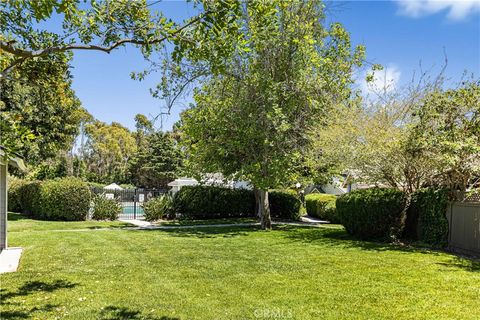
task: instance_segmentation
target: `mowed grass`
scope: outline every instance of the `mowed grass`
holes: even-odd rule
[[[8,228],[9,232],[26,232],[54,230],[89,229],[110,228],[133,227],[135,226],[128,223],[117,221],[77,221],[73,222],[69,221],[46,221],[31,219],[16,213],[8,212]]]
[[[304,227],[278,226],[272,231],[266,232],[253,227],[235,227],[162,230],[138,230],[118,229],[81,231],[69,224],[70,231],[37,230],[33,232],[19,228],[20,220],[10,222],[9,245],[23,247],[24,251],[19,272],[0,275],[1,301],[1,319],[272,319],[480,319],[480,266],[478,262],[443,253],[354,240],[347,236],[341,226]]]

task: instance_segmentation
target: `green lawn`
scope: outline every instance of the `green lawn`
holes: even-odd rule
[[[95,225],[91,222],[56,224],[51,228],[50,222],[10,221],[10,246],[22,246],[24,251],[19,272],[0,275],[1,319],[209,319],[480,319],[480,264],[471,260],[461,259],[448,254],[352,240],[348,237],[340,226],[328,225],[319,228],[283,226],[267,233],[253,227],[201,228],[166,230],[134,230],[123,229],[78,231]]]

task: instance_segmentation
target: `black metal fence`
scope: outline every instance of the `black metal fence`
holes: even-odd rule
[[[112,190],[95,187],[91,188],[92,194],[100,194],[104,196],[109,199],[114,199],[118,200],[121,204],[123,209],[121,214],[119,215],[119,219],[143,219],[144,217],[143,204],[152,198],[160,196],[167,193],[169,190],[161,189],[146,189],[138,188],[134,189]]]

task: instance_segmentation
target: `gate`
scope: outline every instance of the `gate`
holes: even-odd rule
[[[137,188],[133,189],[113,190],[108,190],[100,188],[91,188],[92,194],[99,194],[103,195],[108,199],[115,199],[121,203],[122,207],[122,212],[119,216],[119,219],[131,220],[132,219],[144,219],[143,204],[152,198],[160,196],[167,193],[167,190],[163,189],[149,189]]]

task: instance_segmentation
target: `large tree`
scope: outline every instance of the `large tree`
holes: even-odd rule
[[[86,130],[87,140],[85,150],[85,159],[87,170],[87,175],[90,181],[105,183],[110,183],[113,181],[121,183],[127,182],[128,166],[128,161],[135,153],[137,149],[134,136],[129,130],[118,123],[114,122],[110,125],[104,123],[99,121],[96,121],[86,126]]]
[[[70,58],[68,54],[63,53],[58,55],[39,58],[35,61],[27,61],[11,72],[9,77],[0,82],[0,144],[7,148],[7,151],[17,152],[31,164],[36,164],[55,155],[61,150],[70,150],[79,130],[80,122],[85,112],[71,87],[72,83],[68,63]]]
[[[182,155],[179,148],[169,133],[156,132],[147,136],[144,144],[140,147],[135,155],[129,162],[129,171],[131,182],[138,187],[153,188],[162,188],[166,189],[168,183],[175,179],[178,175],[182,161]]]
[[[317,136],[314,152],[318,158],[318,163],[334,164],[338,172],[350,173],[355,180],[372,184],[383,184],[404,190],[409,195],[423,186],[443,186],[463,191],[476,183],[475,177],[480,173],[479,92],[478,81],[467,81],[456,88],[444,89],[448,83],[427,80],[428,83],[411,85],[398,89],[387,97],[383,94],[379,99],[358,101],[349,108],[340,108],[329,120],[328,125],[316,132]]]
[[[26,0],[28,1],[6,0],[0,3],[0,75],[0,79],[6,77],[10,71],[27,61],[77,50],[93,50],[109,53],[113,50],[129,44],[141,48],[143,54],[147,57],[153,52],[160,52],[168,41],[174,46],[175,58],[181,58],[184,52],[190,48],[195,48],[195,54],[201,54],[201,44],[206,41],[214,43],[217,49],[226,49],[223,35],[236,29],[230,18],[238,13],[239,2],[231,0],[213,1],[193,1],[199,13],[180,23],[166,17],[161,11],[155,10],[156,2],[150,3],[146,0],[136,1],[126,0],[104,1]],[[57,23],[57,28],[45,28],[44,21],[53,21],[54,18],[62,23]]]
[[[239,48],[234,56],[225,63],[225,69],[215,75],[195,93],[195,106],[182,117],[184,138],[189,154],[189,163],[203,172],[221,172],[226,176],[240,177],[249,181],[258,191],[259,198],[258,209],[263,229],[271,228],[268,197],[268,189],[292,184],[304,169],[303,161],[312,143],[311,129],[323,121],[333,106],[347,99],[350,94],[351,74],[354,66],[360,64],[363,57],[363,47],[351,48],[349,33],[337,22],[325,28],[322,2],[314,1],[250,1],[243,4],[243,13],[237,23],[240,27],[241,35],[235,44]]]
[[[5,0],[0,2],[0,89],[2,96],[0,127],[2,134],[1,142],[9,153],[19,151],[37,160],[42,159],[64,145],[79,130],[72,109],[80,107],[71,89],[68,69],[73,52],[79,50],[91,50],[109,53],[118,48],[129,45],[139,48],[144,57],[157,62],[168,56],[179,62],[185,56],[194,59],[201,59],[207,56],[217,56],[217,66],[231,50],[227,35],[237,30],[233,17],[238,13],[239,1],[233,0],[211,1],[192,1],[197,13],[182,22],[174,21],[155,9],[157,2],[122,0],[111,1],[51,0],[29,0],[23,1]],[[13,111],[24,99],[28,100],[20,116]]]

